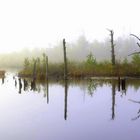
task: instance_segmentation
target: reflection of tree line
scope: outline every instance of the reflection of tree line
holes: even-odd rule
[[[112,110],[111,108],[112,112],[111,119],[114,120],[115,118],[115,106],[116,98],[115,100],[116,91],[116,87],[118,87],[118,91],[121,92],[121,98],[124,95],[126,95],[126,89],[128,85],[126,85],[126,79],[122,78],[124,79],[112,80],[111,79],[110,83],[112,87]],[[102,87],[105,81],[103,82],[96,81],[92,80],[89,80],[88,83],[87,88],[89,95],[93,95],[97,88],[97,86],[98,86]],[[63,83],[64,87],[64,95],[65,93],[64,98],[64,119],[67,120],[67,110],[68,94],[68,81],[66,78]],[[47,103],[49,103],[49,93],[48,88],[49,90],[48,78],[45,83],[44,90],[44,97],[47,97]],[[31,82],[31,90],[32,90],[36,91],[38,88],[39,93],[40,91],[40,87],[39,85],[37,89],[36,87],[36,83],[32,83],[32,80]],[[26,92],[28,84],[26,80],[25,79],[23,80],[24,85],[24,89]],[[140,110],[139,108],[138,115],[136,117],[131,120],[135,120],[139,118],[140,116]],[[139,103],[140,103],[140,102],[134,101],[132,102]],[[107,80],[106,82],[108,83]],[[19,83],[20,85],[20,82]]]
[[[39,94],[41,91],[41,85],[43,84],[36,83],[36,80],[29,81],[25,79],[18,78],[18,81],[14,76],[13,78],[15,81],[15,86],[16,88],[18,83],[19,90],[19,94],[23,93],[22,92],[22,87],[24,91],[30,91],[28,90],[34,91],[38,91]],[[66,79],[65,79],[63,83],[64,83],[64,94],[65,92],[64,99],[64,119],[67,120],[67,103],[68,99],[67,101],[68,93],[68,83]],[[43,83],[44,98],[45,96],[47,99],[47,103],[49,103],[49,82],[48,77]]]
[[[115,81],[116,82],[115,80],[112,80],[111,84],[112,88],[112,112],[111,119],[114,120],[115,118],[115,107],[116,97],[115,99],[116,91],[116,86],[117,84],[118,89],[118,93],[119,92],[123,93],[121,95],[122,97],[124,93],[126,96],[126,79],[124,78],[120,79],[119,77],[116,84]]]
[[[114,121],[115,115],[115,101],[116,89],[116,85],[114,81],[112,81],[112,118]],[[122,94],[121,96],[123,96],[124,93],[126,96],[126,80],[124,79],[120,80],[119,78],[118,80],[118,91],[120,91],[120,88],[121,86]],[[138,120],[136,119],[140,118],[140,108],[137,113],[137,116],[131,119],[134,120]],[[128,100],[131,101],[131,102],[140,104],[140,101],[136,101],[131,99]]]
[[[115,100],[116,90],[116,86],[118,86],[118,91],[122,93],[121,97],[122,96],[123,96],[124,93],[126,96],[126,79],[119,79],[116,81],[117,80],[106,81],[108,84],[108,81],[111,85],[112,89],[112,109],[111,107],[112,112],[111,119],[114,120],[115,118]],[[88,92],[91,96],[92,96],[95,91],[97,87],[98,86],[102,87],[104,83],[105,82],[99,82],[98,80],[98,83],[96,79],[96,81],[94,80],[90,80],[88,83],[88,88],[87,86]]]
[[[20,95],[22,92],[22,90],[26,92],[27,91],[37,91],[39,94],[41,91],[41,89],[42,83],[40,83],[35,80],[30,80],[18,78],[17,80],[14,76],[13,78],[15,81],[15,86],[16,88],[18,84],[18,90]],[[48,91],[49,93],[48,88],[48,79],[45,81],[43,81],[44,86],[43,84],[44,89],[43,87],[44,95],[44,97],[47,97],[47,103],[49,103],[49,95]]]
[[[133,87],[135,90],[136,92],[140,87],[140,80],[138,79],[133,79],[129,80],[128,78],[127,83],[129,86],[129,87]]]
[[[87,89],[90,96],[91,95],[92,96],[93,95],[95,90],[96,90],[98,83],[96,82],[92,82],[92,81],[91,79],[88,83]]]
[[[112,112],[111,119],[114,120],[115,118],[115,106],[116,98],[115,100],[116,91],[116,87],[118,87],[118,91],[121,92],[121,98],[124,95],[126,95],[126,79],[120,79],[116,80],[111,80],[110,83],[112,87],[112,110],[111,108]],[[103,82],[95,81],[93,80],[89,80],[88,83],[87,88],[89,95],[93,95],[97,88],[97,86],[98,86],[102,87],[105,81]],[[68,94],[68,80],[65,79],[63,83],[61,80],[61,84],[65,85],[64,86],[64,94],[65,92],[64,99],[64,119],[67,120],[67,110]],[[44,86],[44,97],[47,97],[47,103],[49,103],[49,93],[48,89],[49,89],[48,79],[47,79]],[[40,86],[37,87],[39,88],[36,88],[36,83],[32,85],[32,80],[31,82],[31,86],[35,86],[35,87],[31,87],[31,90],[37,91],[35,90],[40,89]],[[24,89],[26,92],[28,84],[29,83],[25,83],[27,82],[24,78],[23,82],[24,84]],[[140,117],[140,111],[139,109],[137,117],[133,118],[133,120],[135,120]],[[41,91],[39,90],[38,90],[39,92]],[[20,85],[20,82],[19,83]]]
[[[115,104],[116,100],[115,98],[117,87],[118,89],[118,91],[121,92],[121,96],[126,95],[126,91],[128,84],[128,82],[126,85],[126,79],[120,79],[116,80],[105,81],[95,80],[89,80],[85,82],[82,83],[86,85],[89,95],[93,95],[97,88],[97,86],[102,87],[104,83],[111,84],[112,90],[112,108],[111,106],[112,113],[111,117],[113,121],[115,118]],[[36,83],[36,81],[34,81],[34,82],[30,80],[18,78],[17,80],[14,76],[13,78],[15,81],[15,86],[16,88],[18,84],[19,95],[20,94],[22,93],[22,90],[27,91],[31,90],[32,91],[38,91],[39,94],[41,91],[41,87],[43,83],[43,85],[44,97],[47,98],[47,103],[49,103],[49,82],[52,83],[50,82],[52,81],[48,81],[48,79],[46,79],[46,81],[41,84],[42,83]],[[67,111],[68,93],[68,80],[64,80],[63,83],[61,80],[60,83],[64,85],[64,119],[67,120]],[[139,109],[137,117],[136,117],[131,120],[135,120],[138,119],[140,116],[140,111]],[[135,103],[140,103],[140,102],[132,100],[129,100]],[[4,84],[4,76],[2,79],[2,84]],[[78,80],[77,85],[79,82]],[[57,81],[56,81],[57,83],[59,82]],[[75,81],[74,84],[75,86]],[[87,84],[88,82],[88,86]]]

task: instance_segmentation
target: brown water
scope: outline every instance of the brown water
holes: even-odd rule
[[[63,81],[54,81],[56,82],[49,81],[49,83],[36,83],[36,87],[32,91],[28,80],[28,86],[25,88],[23,84],[23,80],[21,81],[22,85],[21,91],[20,91],[17,77],[16,76],[17,84],[15,86],[15,79],[13,79],[13,74],[7,74],[3,82],[1,79],[0,90],[0,139],[3,140],[139,140],[140,136],[139,130],[140,128],[140,84],[140,80],[126,80],[126,89],[118,91],[117,81],[113,80],[96,80],[74,81],[68,81],[68,83],[64,83]]]

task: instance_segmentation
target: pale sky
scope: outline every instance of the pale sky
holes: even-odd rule
[[[79,36],[83,34],[91,41],[95,39],[99,40],[103,40],[108,37],[109,33],[105,28],[113,29],[115,33],[115,36],[129,35],[131,33],[135,34],[140,35],[140,1],[138,0],[0,0],[0,52],[8,52],[18,50],[20,50],[24,47],[28,47],[32,48],[37,47],[49,47],[66,37],[66,42],[71,42],[77,40]]]

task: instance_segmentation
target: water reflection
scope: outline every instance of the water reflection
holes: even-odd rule
[[[91,95],[92,96],[96,90],[98,83],[96,81],[90,80],[89,79],[87,87],[89,95]]]
[[[138,109],[137,114],[137,116],[131,119],[134,120],[138,120],[136,119],[140,118],[140,109]],[[140,101],[136,101],[134,100],[130,99],[128,100],[134,103],[140,104]]]
[[[2,80],[2,84],[4,84],[4,80],[5,78],[3,75]]]
[[[116,85],[114,80],[113,79],[111,85],[112,83],[112,120],[116,119],[115,118],[115,100],[116,90],[115,89]]]
[[[21,94],[22,87],[21,78],[17,79],[19,80],[19,94]]]
[[[80,85],[86,88],[80,88],[83,90],[87,89],[87,94],[91,96],[95,93],[98,88],[102,88],[105,85],[111,85],[112,99],[111,115],[111,119],[114,120],[115,118],[115,112],[116,98],[116,94],[117,90],[119,95],[120,92],[120,94],[123,99],[123,95],[127,96],[126,95],[127,89],[129,86],[130,84],[132,87],[132,84],[129,80],[127,81],[122,79],[123,80],[96,80],[78,81],[69,81],[70,82],[70,86],[74,85],[74,87],[77,83],[78,87]],[[48,79],[44,82],[46,83],[33,83],[33,81],[31,81],[31,89],[29,90],[38,91],[39,94],[40,93],[43,91],[44,95],[42,96],[47,99],[47,104],[49,104],[49,81]],[[64,86],[64,120],[67,120],[68,116],[67,105],[68,103],[68,80],[64,80],[64,82],[60,81],[50,81],[50,84],[56,83],[60,85]],[[27,80],[23,79],[24,87],[24,91],[28,91],[26,90],[29,89],[29,85]],[[21,80],[19,80],[19,93],[21,93],[22,85]],[[138,112],[138,116],[132,119],[133,120],[135,120],[140,117],[140,109]],[[137,90],[140,88],[140,85],[136,84]],[[133,86],[134,87],[135,87],[135,83]],[[116,88],[117,87],[119,88]]]
[[[44,98],[48,97],[47,98],[47,104],[49,104],[49,82],[48,78],[45,82],[44,87],[43,85]]]
[[[140,109],[140,80],[132,79],[126,79],[125,84],[125,88],[122,88],[122,81],[117,79],[114,80],[110,79],[107,80],[103,79],[81,80],[68,80],[64,81],[54,80],[50,79],[45,81],[36,81],[35,86],[31,88],[32,79],[15,77],[11,74],[12,75],[6,75],[3,80],[1,76],[0,93],[0,108],[1,112],[0,127],[3,133],[1,133],[2,139],[10,139],[14,135],[18,136],[18,139],[33,139],[36,137],[38,139],[59,140],[57,139],[63,140],[65,139],[70,140],[74,139],[87,140],[85,139],[91,140],[95,139],[96,140],[101,139],[110,140],[125,139],[127,140],[136,139],[139,137],[139,133]],[[131,133],[127,133],[128,129]],[[35,134],[35,137],[32,136]],[[22,129],[18,128],[22,127]]]
[[[107,89],[108,90],[103,92],[111,92],[110,96],[111,98],[110,106],[109,106],[111,109],[111,115],[108,115],[110,119],[111,118],[113,121],[116,117],[115,112],[117,105],[116,107],[116,102],[119,100],[118,95],[123,99],[123,98],[128,96],[127,93],[128,92],[130,91],[130,88],[134,88],[136,92],[140,90],[140,80],[129,79],[125,80],[123,79],[111,80],[113,79],[105,80],[101,79],[91,80],[79,80],[73,81],[71,80],[57,81],[45,79],[47,80],[43,82],[41,81],[34,81],[30,79],[22,78],[13,76],[13,80],[9,81],[8,77],[6,81],[4,76],[1,78],[2,84],[3,84],[7,83],[5,81],[11,82],[13,81],[13,87],[14,85],[16,92],[17,90],[19,94],[26,93],[32,93],[34,94],[39,93],[43,94],[42,96],[47,99],[46,100],[47,104],[51,103],[50,102],[50,97],[48,96],[52,96],[52,91],[50,90],[49,92],[49,87],[52,86],[58,85],[62,88],[63,88],[64,95],[63,106],[64,110],[63,114],[64,120],[67,120],[68,119],[68,103],[70,99],[69,100],[68,97],[68,90],[70,90],[71,92],[72,89],[79,88],[78,90],[81,94],[82,92],[81,96],[88,96],[88,98],[91,97],[93,97],[92,101],[96,100],[99,93],[99,89],[106,87]],[[137,120],[140,116],[140,109],[138,109],[136,117],[132,118],[132,120]],[[140,104],[140,102],[131,99],[129,102]],[[70,102],[69,105],[72,106],[73,106],[72,102]],[[99,102],[102,97],[102,96],[97,100],[99,100]],[[87,104],[86,98],[85,101]],[[69,98],[71,97],[71,93],[70,96]],[[94,95],[95,95],[97,96],[93,96]]]
[[[36,91],[38,89],[40,93],[40,89],[38,88],[36,88],[36,82],[37,81],[33,80],[31,82],[31,90]]]
[[[66,78],[64,82],[65,84],[65,89],[64,87],[65,91],[64,94],[65,92],[64,105],[64,119],[67,120],[67,107],[68,93],[68,82]]]
[[[15,78],[15,88],[17,85],[17,80]]]
[[[28,88],[28,81],[25,79],[23,79],[23,84],[24,90],[25,92]]]

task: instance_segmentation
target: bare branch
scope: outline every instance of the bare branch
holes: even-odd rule
[[[114,31],[112,29],[108,29],[107,27],[107,30],[112,34],[114,34]]]
[[[107,29],[110,33],[112,30],[107,28]]]
[[[135,52],[128,55],[129,56],[137,54],[140,54],[140,50],[139,52]]]
[[[133,34],[130,34],[130,35],[135,37],[136,38],[140,41],[140,38],[137,36]]]
[[[140,48],[140,45],[137,41],[137,44]]]

